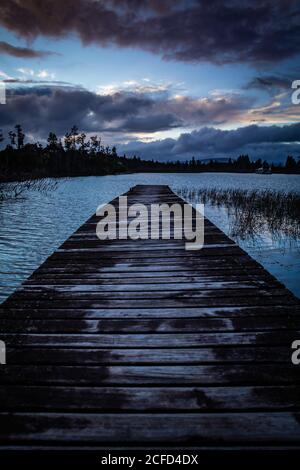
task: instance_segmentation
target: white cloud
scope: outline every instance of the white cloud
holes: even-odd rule
[[[96,90],[96,94],[111,95],[123,91],[130,93],[151,94],[158,93],[156,94],[168,92],[177,86],[169,82],[152,82],[147,78],[142,78],[141,82],[133,80],[129,80],[117,83],[113,83],[105,85],[98,86]]]
[[[17,71],[21,73],[21,74],[25,76],[36,77],[45,80],[54,80],[55,76],[55,74],[44,69],[37,71],[34,70],[29,68],[18,68]]]
[[[223,98],[225,96],[229,96],[240,95],[241,93],[242,92],[238,89],[231,89],[227,88],[221,89],[223,88],[217,88],[219,89],[214,89],[209,92],[209,95],[215,97],[219,97]]]
[[[30,76],[34,76],[35,74],[33,69],[25,68],[18,68],[17,71],[21,73],[23,75]]]
[[[45,79],[54,80],[55,78],[55,74],[46,70],[41,70],[36,74],[38,78]]]
[[[13,77],[11,77],[4,72],[5,71],[0,70],[0,77],[4,79],[10,79]]]

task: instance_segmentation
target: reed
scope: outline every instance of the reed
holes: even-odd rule
[[[29,191],[38,191],[44,193],[55,190],[58,184],[57,180],[50,178],[43,178],[39,179],[31,179],[20,181],[10,182],[6,182],[0,183],[0,202],[6,200],[10,199],[14,199],[22,197]]]
[[[209,204],[213,206],[227,208],[230,225],[230,233],[233,237],[242,238],[252,237],[268,231],[273,235],[279,236],[284,235],[297,239],[300,238],[300,194],[293,192],[280,192],[268,190],[263,190],[257,191],[253,190],[233,189],[207,188],[191,188],[183,187],[176,190],[179,195],[191,203],[197,203]]]

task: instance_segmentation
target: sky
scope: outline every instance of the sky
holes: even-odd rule
[[[300,79],[300,3],[296,0],[77,0],[0,0],[0,80],[6,88],[6,104],[0,104],[0,127],[5,135],[18,123],[23,126],[27,140],[45,142],[50,130],[62,137],[74,124],[89,136],[99,134],[104,145],[116,145],[119,152],[163,161],[225,157],[233,158],[246,153],[253,159],[261,158],[275,162],[284,161],[287,155],[300,156],[300,105],[292,103],[292,82]]]

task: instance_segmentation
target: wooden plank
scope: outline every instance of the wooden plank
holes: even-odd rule
[[[16,300],[12,296],[9,304],[4,302],[3,306],[11,308],[40,309],[56,309],[63,308],[86,309],[110,309],[133,308],[148,308],[150,303],[153,309],[160,309],[194,307],[217,307],[224,308],[222,307],[265,306],[289,306],[293,309],[297,304],[294,298],[282,296],[276,297],[262,295],[258,296],[251,295],[243,297],[241,292],[239,297],[216,297],[209,296],[201,298],[191,298],[187,296],[184,298],[172,298],[172,296],[164,298],[150,297],[147,299],[133,299],[129,303],[129,299],[119,298],[112,299],[104,298],[92,300],[93,299],[86,300],[63,297],[53,300],[48,297],[42,300],[28,299],[19,296]]]
[[[134,261],[139,259],[144,260],[146,256],[148,263],[152,262],[156,262],[156,260],[181,259],[185,260],[190,259],[194,260],[198,259],[223,256],[232,256],[241,254],[240,248],[234,245],[226,245],[221,247],[213,245],[210,247],[206,246],[197,252],[197,256],[193,255],[193,253],[183,249],[177,250],[165,250],[163,249],[153,252],[150,246],[147,251],[139,251],[129,250],[120,252],[116,252],[112,249],[104,252],[96,248],[88,249],[64,250],[58,250],[49,258],[53,261],[59,261],[72,260],[77,262],[78,259],[86,260],[93,259],[98,255],[102,259],[116,259],[120,260],[125,259],[129,262]]]
[[[112,252],[126,253],[130,251],[132,253],[143,251],[156,251],[167,252],[167,253],[175,251],[185,252],[185,240],[170,239],[170,235],[168,231],[162,236],[166,240],[158,240],[154,243],[145,243],[145,241],[137,240],[133,240],[129,243],[121,243],[115,242],[115,245],[110,243],[104,243],[98,239],[90,240],[68,241],[64,243],[58,248],[57,253],[77,253],[93,251],[98,252]],[[204,243],[201,249],[206,250],[209,255],[211,249],[216,248],[221,248],[219,249],[227,248],[231,249],[235,248],[235,252],[239,253],[241,249],[231,240],[224,237],[211,235]],[[150,236],[151,232],[147,235]]]
[[[175,385],[179,386],[188,385],[217,385],[221,384],[236,385],[245,385],[300,384],[300,374],[293,364],[278,364],[256,364],[255,368],[249,365],[228,364],[204,365],[171,365],[167,367],[163,365],[107,365],[103,366],[91,365],[80,366],[74,365],[38,365],[34,364],[10,365],[0,369],[1,384],[24,384],[28,385],[39,384],[57,384],[107,385]]]
[[[6,342],[8,346],[25,345],[35,346],[68,347],[83,347],[138,348],[183,347],[194,347],[230,345],[282,345],[290,348],[292,341],[300,337],[300,331],[294,330],[280,330],[282,331],[246,332],[229,332],[181,333],[167,333],[127,334],[123,333],[95,334],[74,334],[70,333],[54,334],[47,333],[43,334],[32,334],[28,333],[22,334],[6,333],[2,334],[2,339]]]
[[[21,441],[31,443],[39,442],[62,443],[102,443],[127,444],[138,443],[163,445],[167,443],[192,445],[215,444],[221,445],[228,444],[275,444],[282,445],[288,442],[299,446],[300,436],[300,414],[296,412],[217,413],[211,414],[190,413],[182,414],[158,414],[153,415],[145,414],[90,414],[78,413],[74,414],[62,413],[0,413],[0,439],[4,442],[16,443]]]
[[[245,316],[249,316],[253,318],[254,325],[257,317],[266,317],[266,326],[268,322],[267,318],[271,316],[284,316],[288,322],[290,317],[294,317],[300,315],[300,308],[297,304],[292,306],[288,305],[279,306],[277,305],[271,307],[267,305],[261,305],[222,307],[195,307],[173,308],[132,308],[128,307],[120,308],[83,308],[83,309],[72,307],[68,308],[61,305],[57,308],[28,308],[23,303],[19,303],[17,307],[10,306],[10,302],[5,309],[0,307],[0,318],[13,319],[18,319],[22,320],[26,319],[98,319],[111,318],[136,319],[157,318],[161,316],[165,318],[239,318]]]
[[[55,292],[59,293],[82,292],[99,292],[99,285],[101,285],[101,292],[145,292],[145,285],[140,283],[122,284],[120,283],[115,285],[111,284],[95,283],[91,281],[87,283],[68,284],[67,286],[58,283],[36,284],[24,284],[17,292],[27,295],[27,293],[40,293]],[[261,281],[254,282],[252,281],[223,281],[212,281],[188,283],[182,283],[178,282],[170,283],[156,283],[152,284],[148,283],[146,287],[147,292],[153,292],[162,291],[166,292],[183,290],[192,291],[196,289],[203,291],[207,290],[224,289],[236,290],[243,289],[266,289],[266,290],[278,288],[278,285]]]
[[[11,365],[30,364],[70,364],[74,365],[91,364],[111,365],[124,364],[163,364],[167,365],[176,364],[200,364],[231,363],[235,364],[252,363],[291,363],[291,351],[285,347],[259,346],[253,345],[250,347],[240,346],[236,346],[189,348],[169,348],[135,349],[131,348],[125,349],[119,349],[87,348],[81,347],[77,348],[49,347],[33,347],[29,346],[19,347],[13,346],[7,348],[7,356]]]
[[[24,299],[27,300],[47,300],[49,301],[62,299],[75,300],[100,300],[104,299],[113,300],[132,300],[137,301],[142,299],[144,301],[149,299],[170,300],[178,300],[183,301],[187,296],[189,300],[197,302],[205,298],[223,299],[237,297],[252,297],[257,296],[272,297],[273,300],[276,297],[283,297],[284,300],[289,300],[293,303],[296,303],[294,297],[281,288],[268,289],[258,288],[254,289],[249,287],[232,289],[218,288],[214,289],[210,288],[202,288],[198,290],[188,289],[173,289],[165,292],[148,290],[143,292],[137,291],[127,291],[126,288],[118,292],[110,291],[106,292],[97,288],[96,291],[86,290],[79,291],[66,288],[60,289],[52,285],[50,288],[45,287],[40,290],[21,288],[15,293],[11,295],[10,300],[15,301]]]
[[[163,319],[163,312],[161,312],[161,317],[148,319],[105,319],[95,320],[55,319],[11,320],[2,320],[1,325],[2,329],[11,333],[21,333],[25,331],[28,333],[94,333],[152,333],[156,332],[171,333],[186,333],[223,331],[260,331],[296,329],[300,330],[300,318],[294,317],[287,319],[282,316],[269,317],[267,323],[264,317],[257,317],[253,323],[253,317],[245,317],[232,319],[228,318],[187,318]]]
[[[238,256],[225,257],[223,255],[219,256],[202,258],[200,263],[193,257],[169,259],[157,259],[151,265],[148,258],[142,257],[139,259],[132,260],[128,258],[125,260],[115,260],[113,261],[109,258],[104,259],[100,257],[91,258],[87,260],[79,258],[75,260],[55,260],[52,258],[48,258],[46,263],[39,268],[39,272],[42,272],[58,268],[66,270],[73,268],[79,270],[86,268],[94,270],[96,268],[104,272],[116,271],[121,272],[129,271],[156,272],[160,269],[162,271],[186,271],[190,270],[194,272],[200,272],[205,270],[222,269],[226,268],[239,269],[243,268],[249,270],[253,269],[258,272],[264,272],[263,268],[251,259],[242,255]]]
[[[48,410],[65,411],[71,410],[76,411],[137,411],[142,412],[149,411],[153,412],[158,411],[220,411],[279,410],[286,411],[296,410],[300,405],[300,386],[232,387],[151,387],[128,388],[124,387],[107,387],[33,386],[0,386],[0,411],[10,410],[17,411],[27,410],[34,411]]]
[[[210,282],[233,282],[242,281],[260,284],[265,283],[272,285],[276,285],[276,281],[270,276],[260,276],[256,274],[247,273],[233,274],[217,273],[213,275],[208,273],[202,273],[195,275],[188,273],[148,273],[148,275],[140,275],[140,273],[133,273],[129,274],[125,273],[89,273],[85,274],[75,273],[70,273],[60,274],[59,272],[52,274],[38,274],[24,282],[23,286],[52,284],[53,285],[76,285],[80,284],[107,285],[124,285],[137,284],[138,279],[138,285],[145,284],[185,283]]]

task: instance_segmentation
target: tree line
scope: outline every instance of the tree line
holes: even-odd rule
[[[46,145],[38,142],[31,142],[25,143],[25,134],[21,125],[17,124],[8,134],[9,143],[0,152],[0,176],[2,181],[10,181],[28,178],[57,177],[99,175],[134,172],[204,172],[209,171],[232,172],[252,172],[260,168],[269,168],[269,164],[261,159],[251,161],[248,155],[241,155],[236,159],[220,160],[214,159],[203,161],[194,157],[188,161],[173,161],[163,162],[151,160],[143,160],[138,156],[128,157],[124,155],[118,155],[116,147],[102,146],[101,136],[93,135],[88,138],[84,132],[80,132],[75,125],[60,140],[53,131],[49,133]],[[280,164],[272,164],[270,167],[273,172],[290,173],[300,173],[300,160],[296,161],[292,156],[288,156],[284,165]],[[0,143],[6,139],[0,130]]]

